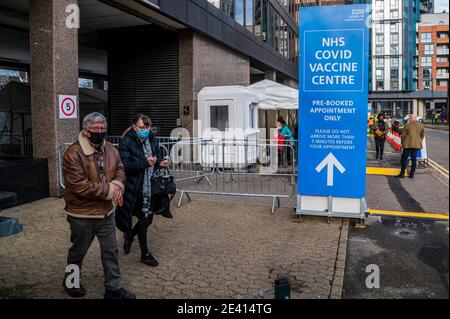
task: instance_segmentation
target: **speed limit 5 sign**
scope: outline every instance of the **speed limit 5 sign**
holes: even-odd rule
[[[78,113],[77,96],[69,95],[59,95],[59,113],[60,119],[77,119],[78,115]]]

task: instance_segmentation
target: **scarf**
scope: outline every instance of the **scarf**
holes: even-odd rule
[[[151,200],[151,178],[153,174],[154,167],[150,166],[145,170],[143,184],[143,206],[142,211],[144,214],[146,218],[153,213],[150,208]],[[144,154],[146,158],[154,156],[153,155],[152,149],[150,141],[146,139],[143,144],[143,148]]]

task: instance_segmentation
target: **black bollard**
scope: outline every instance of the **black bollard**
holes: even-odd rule
[[[291,298],[290,294],[291,290],[290,284],[288,279],[284,278],[280,278],[275,281],[275,299],[289,299]]]

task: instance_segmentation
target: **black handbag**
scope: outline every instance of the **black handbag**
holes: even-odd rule
[[[153,174],[151,178],[151,192],[152,196],[155,195],[170,195],[175,196],[177,190],[176,187],[174,176],[170,175],[170,170],[166,168],[163,170],[165,174],[161,174],[160,170],[154,170]]]
[[[167,218],[172,219],[173,217],[170,211],[170,203],[175,196],[177,190],[174,178],[170,173],[169,169],[165,168],[164,170],[164,174],[161,174],[159,170],[155,170],[151,178],[151,194],[152,192],[151,201],[152,210],[155,215],[160,215]]]

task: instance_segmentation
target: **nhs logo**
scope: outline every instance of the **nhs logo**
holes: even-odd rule
[[[352,15],[362,15],[366,12],[365,11],[364,9],[352,9]]]

